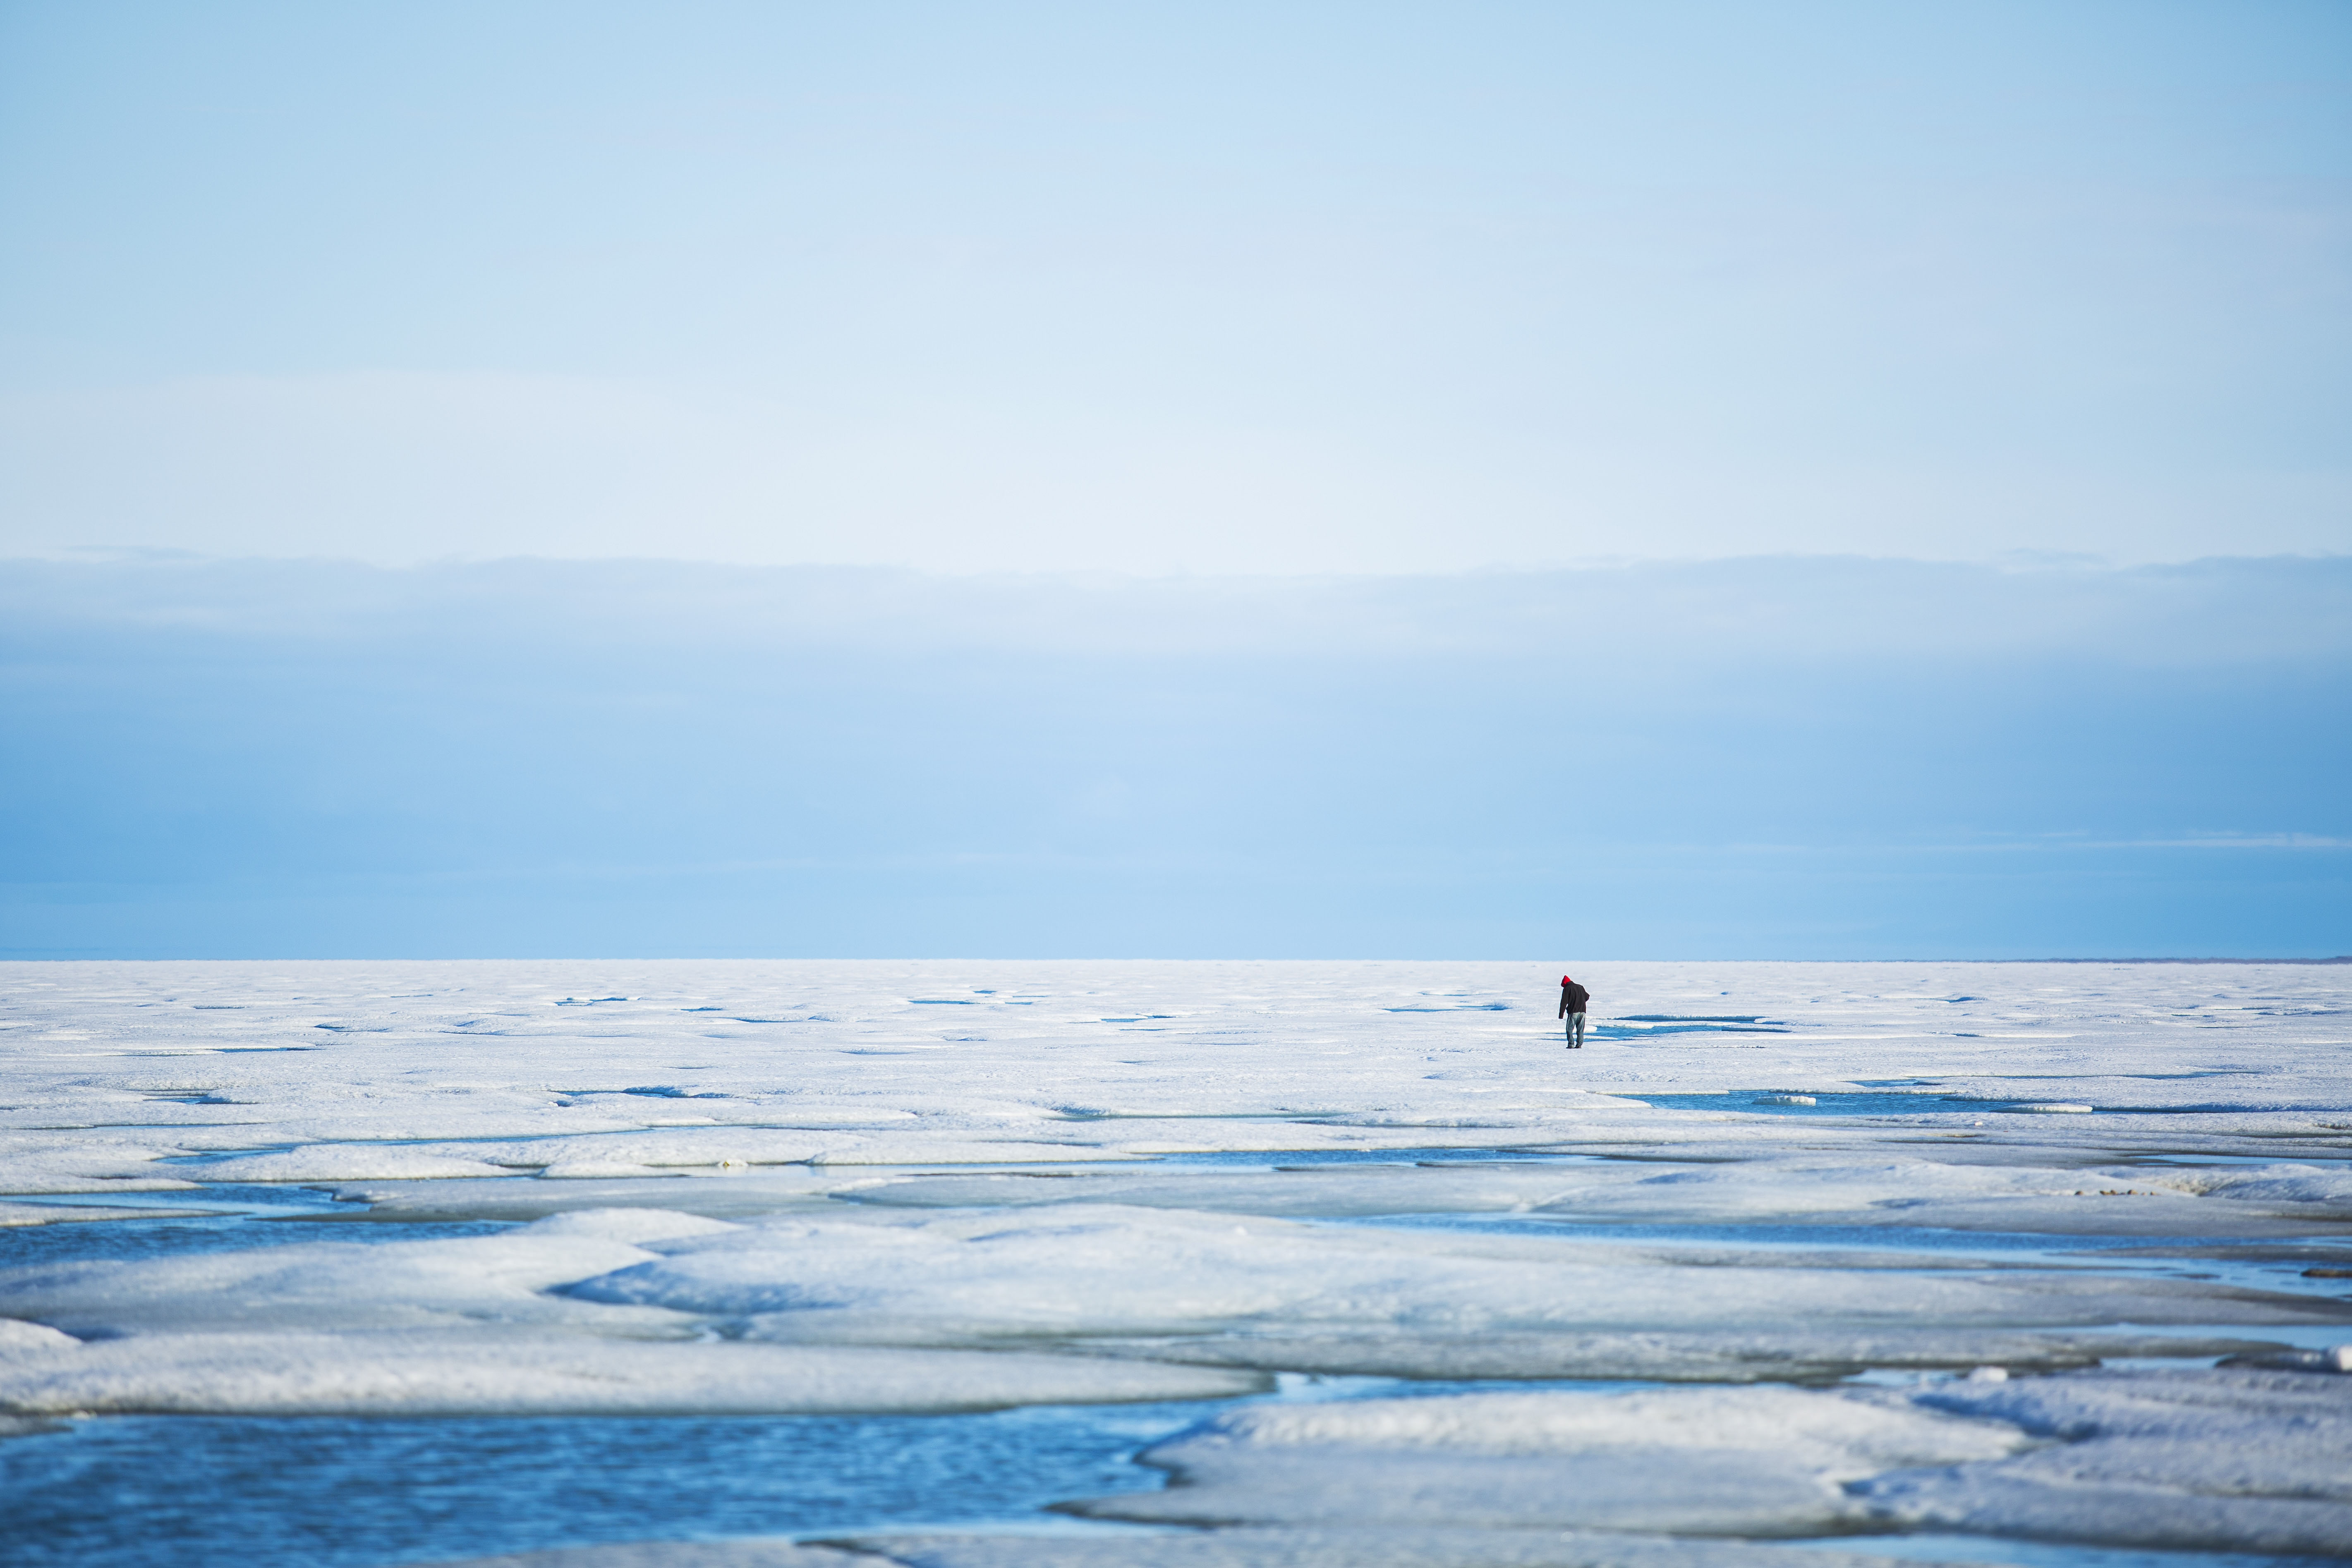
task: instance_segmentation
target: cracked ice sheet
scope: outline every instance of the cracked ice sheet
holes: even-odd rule
[[[1244,1330],[1271,1334],[1412,1332],[1444,1341],[1512,1332],[1896,1326],[1927,1321],[1948,1328],[2018,1328],[2141,1322],[2344,1325],[2352,1335],[2352,1304],[2308,1295],[2072,1267],[2011,1268],[1898,1256],[1874,1270],[1867,1256],[1612,1247],[1541,1237],[1314,1225],[1181,1211],[1071,1205],[1033,1210],[794,1215],[665,1242],[661,1253],[565,1287],[570,1300],[688,1313],[734,1324],[748,1337],[809,1342],[981,1344],[1002,1340],[1202,1334]]]
[[[2032,1442],[2019,1426],[1884,1402],[1780,1387],[1643,1391],[1615,1394],[1514,1393],[1257,1408],[1227,1414],[1144,1452],[1144,1462],[1173,1472],[1168,1490],[1095,1500],[1076,1507],[1084,1515],[1149,1522],[1557,1528],[1750,1536],[1800,1536],[1867,1526],[1872,1514],[1849,1486],[1887,1472],[2002,1459]]]
[[[909,1176],[841,1193],[867,1205],[915,1207],[1020,1206],[1088,1201],[1274,1215],[1349,1217],[1422,1214],[1526,1214],[1591,1222],[1725,1225],[1786,1223],[2093,1235],[2273,1236],[2338,1232],[2352,1221],[2352,1171],[2295,1164],[2176,1169],[1954,1165],[1910,1155],[1858,1165],[1769,1157],[1679,1170],[1622,1162],[1371,1167],[1358,1165],[1237,1173],[1184,1171],[1066,1173],[1052,1177],[972,1174]]]
[[[33,1414],[142,1412],[221,1415],[434,1416],[956,1413],[1039,1404],[1097,1404],[1227,1397],[1261,1390],[1265,1380],[1244,1373],[1044,1354],[631,1341],[509,1330],[457,1330],[138,1335],[90,1343],[0,1344],[0,1384],[10,1409]]]
[[[143,1261],[84,1263],[11,1271],[0,1283],[13,1311],[39,1321],[0,1321],[0,1406],[19,1414],[135,1411],[229,1414],[488,1415],[951,1411],[1019,1405],[1219,1397],[1257,1390],[1266,1380],[1252,1372],[1091,1358],[945,1350],[816,1349],[716,1341],[689,1314],[572,1300],[552,1288],[658,1257],[646,1247],[730,1227],[695,1216],[635,1210],[562,1215],[504,1236],[371,1246],[327,1243]]]
[[[137,1123],[158,1151],[212,1149],[231,1122],[246,1148],[330,1141],[507,1139],[746,1122],[781,1131],[898,1127],[918,1140],[1276,1148],[1455,1141],[1687,1139],[1693,1132],[1768,1147],[1834,1133],[1795,1118],[1604,1105],[1601,1098],[1754,1089],[1823,1092],[1903,1080],[1925,1110],[1969,1136],[2073,1147],[2142,1142],[2186,1118],[2180,1131],[2258,1152],[2287,1139],[2344,1144],[2343,1068],[2352,1003],[2341,971],[2280,967],[1904,964],[1601,964],[1579,971],[1596,994],[1596,1020],[1727,1019],[1731,1023],[1619,1022],[1637,1037],[1597,1040],[1571,1056],[1551,1039],[1549,973],[1501,963],[678,963],[13,964],[0,967],[8,1127],[74,1146],[76,1130]],[[1979,1110],[2000,1101],[2095,1103],[2095,1128]],[[1220,1118],[1339,1117],[1352,1125],[1290,1128]]]
[[[2287,1238],[2339,1235],[2352,1223],[2352,1173],[2297,1164],[2191,1168],[1987,1166],[1944,1163],[1909,1153],[1857,1166],[1769,1156],[1685,1168],[1640,1161],[1352,1163],[1309,1168],[1234,1171],[1165,1167],[1051,1170],[1045,1162],[1016,1173],[958,1173],[873,1167],[761,1168],[681,1182],[586,1180],[593,1177],[688,1173],[562,1164],[541,1173],[579,1181],[337,1183],[339,1197],[371,1204],[376,1215],[413,1219],[530,1218],[580,1207],[651,1205],[732,1219],[846,1201],[871,1207],[908,1209],[1023,1208],[1088,1203],[1320,1219],[1424,1215],[1535,1216],[1593,1231],[1622,1224],[1925,1230],[2092,1237]]]
[[[1995,1384],[1957,1383],[1907,1395],[1910,1405],[1979,1419],[2000,1419],[2049,1444],[1997,1465],[1969,1464],[1875,1477],[1856,1489],[1876,1516],[1905,1525],[2065,1540],[2289,1553],[2352,1554],[2352,1376],[2226,1368],[2207,1371],[2099,1371]]]
[[[2140,1323],[2352,1326],[2352,1305],[2310,1296],[2074,1267],[2001,1268],[1928,1257],[1647,1247],[1520,1237],[1325,1226],[1157,1209],[1066,1205],[1045,1209],[934,1214],[848,1208],[738,1224],[643,1207],[562,1214],[497,1236],[363,1245],[328,1241],[129,1261],[85,1261],[0,1273],[0,1299],[47,1338],[23,1342],[0,1370],[0,1405],[26,1414],[65,1410],[515,1412],[968,1408],[1007,1403],[1211,1396],[1260,1387],[1264,1373],[1225,1342],[1195,1355],[1181,1342],[1242,1333],[1281,1345],[1287,1363],[1330,1363],[1370,1336],[1410,1341],[1423,1375],[1458,1374],[1462,1355],[1491,1361],[1500,1346],[1581,1335],[1579,1352],[1529,1350],[1516,1375],[1572,1353],[1704,1369],[1696,1342],[1739,1325],[1751,1369],[1892,1342],[1920,1322],[1950,1332]],[[2066,1346],[2043,1342],[2032,1360],[2065,1359]],[[856,1348],[830,1361],[816,1347]]]
[[[601,1165],[644,1175],[701,1168],[795,1164],[867,1166],[921,1163],[945,1164],[1035,1164],[1119,1160],[1119,1153],[1092,1147],[1007,1140],[988,1142],[899,1137],[858,1137],[730,1130],[715,1135],[684,1137],[673,1134],[382,1145],[363,1143],[314,1144],[286,1151],[216,1158],[178,1168],[208,1182],[332,1183],[507,1176],[522,1171],[573,1175]]]
[[[2160,1373],[2096,1371],[1899,1394],[1885,1390],[1682,1389],[1610,1394],[1534,1393],[1259,1407],[1228,1414],[1145,1452],[1143,1461],[1173,1472],[1168,1490],[1093,1500],[1072,1510],[1088,1516],[1156,1523],[1526,1528],[1537,1526],[1769,1537],[1926,1525],[2025,1537],[2224,1551],[2347,1554],[2352,1543],[2352,1386],[2339,1374],[2210,1371]]]
[[[26,1204],[0,1201],[0,1227],[33,1226],[65,1223],[130,1219],[159,1219],[183,1217],[189,1212],[184,1209],[149,1208],[109,1205],[69,1206],[52,1204]]]
[[[2268,966],[1578,965],[1597,995],[1595,1038],[1570,1055],[1550,1037],[1555,973],[1490,964],[23,964],[0,966],[0,1179],[19,1192],[132,1192],[218,1179],[200,1153],[281,1162],[281,1178],[391,1153],[467,1162],[475,1175],[352,1178],[394,1215],[404,1194],[523,1216],[649,1203],[751,1223],[794,1211],[856,1226],[756,1287],[829,1279],[870,1293],[841,1306],[760,1315],[756,1330],[860,1320],[923,1342],[908,1347],[692,1337],[713,1320],[699,1309],[596,1300],[576,1287],[677,1266],[685,1278],[696,1237],[630,1233],[520,1237],[515,1251],[416,1255],[375,1247],[390,1275],[341,1260],[323,1238],[283,1273],[79,1276],[40,1287],[62,1321],[120,1334],[14,1345],[47,1400],[278,1400],[268,1409],[934,1408],[895,1399],[1171,1397],[1148,1381],[1255,1365],[1235,1348],[1286,1357],[1286,1365],[1441,1365],[1484,1355],[1481,1375],[1787,1375],[1867,1356],[1877,1365],[2081,1356],[2091,1334],[2051,1325],[2186,1323],[2176,1353],[2215,1354],[2209,1325],[2311,1325],[2330,1301],[2096,1270],[1804,1266],[1721,1258],[1704,1267],[1663,1249],[1521,1267],[1596,1296],[1520,1331],[1454,1331],[1526,1238],[1402,1234],[1386,1251],[1358,1237],[1332,1279],[1285,1281],[1275,1252],[1196,1248],[1171,1336],[1131,1331],[1152,1319],[1115,1284],[1055,1299],[1067,1265],[1033,1227],[1085,1221],[1022,1207],[991,1221],[1061,1316],[1040,1338],[1036,1306],[957,1265],[979,1311],[959,1315],[877,1265],[880,1230],[982,1218],[898,1207],[951,1199],[890,1164],[715,1172],[739,1141],[814,1160],[829,1146],[912,1163],[1071,1164],[1089,1154],[1540,1147],[1630,1159],[1575,1167],[1575,1180],[1538,1201],[1586,1226],[1801,1223],[2196,1237],[2342,1234],[2352,974]],[[1510,1213],[1531,1180],[1508,1171],[1482,1188],[1454,1172],[1191,1174],[1100,1169],[1048,1184],[1116,1198],[1150,1249],[1186,1226],[1241,1224],[1286,1237],[1261,1206],[1299,1215],[1387,1209],[1397,1181],[1430,1179],[1404,1211]],[[1866,1116],[1764,1114],[1734,1091],[1695,1110],[1643,1106],[1643,1096],[1743,1090],[1915,1093]],[[2262,1163],[2210,1186],[2123,1161],[2154,1153]],[[1990,1481],[1958,1491],[1889,1490],[1922,1521],[1984,1510]],[[1610,1294],[1680,1327],[1592,1328]],[[2016,1115],[2003,1103],[2078,1102],[2092,1115]],[[1333,1255],[1301,1241],[1291,1271],[1312,1275]],[[1038,1343],[1092,1346],[1093,1357],[1036,1353]],[[1352,1319],[1313,1292],[1370,1305]]]

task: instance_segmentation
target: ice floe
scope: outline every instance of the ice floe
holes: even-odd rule
[[[686,1342],[537,1334],[514,1326],[427,1331],[365,1330],[331,1332],[140,1334],[64,1347],[0,1345],[8,1408],[20,1414],[143,1413],[398,1415],[743,1414],[981,1410],[1016,1405],[1215,1398],[1256,1391],[1264,1379],[1233,1371],[1039,1354]]]
[[[1221,1417],[1143,1456],[1173,1474],[1170,1489],[1076,1504],[1089,1516],[1187,1524],[1542,1526],[1756,1537],[1908,1526],[2040,1538],[2227,1551],[2337,1555],[2352,1550],[2352,1390],[2335,1378],[2292,1373],[2095,1372],[2029,1379],[1972,1378],[1904,1395],[1876,1390],[1685,1389],[1601,1395],[1537,1393],[1256,1408]]]
[[[564,1287],[570,1300],[671,1310],[737,1321],[752,1336],[868,1342],[974,1342],[998,1337],[1142,1335],[1210,1331],[1401,1329],[1447,1338],[1541,1331],[1897,1323],[1925,1318],[1955,1328],[2210,1321],[2352,1323],[2352,1310],[2311,1297],[2181,1279],[2115,1279],[2095,1270],[1962,1270],[1942,1258],[1840,1257],[1580,1247],[1549,1237],[1320,1226],[1224,1214],[1068,1205],[1005,1214],[984,1210],[904,1219],[782,1218],[671,1245],[661,1256]]]
[[[2032,1450],[1996,1464],[1961,1464],[1872,1478],[1853,1489],[1857,1500],[1878,1517],[1906,1525],[2073,1541],[2278,1553],[2352,1554],[2352,1378],[2321,1373],[2219,1369],[2196,1373],[2104,1370],[2000,1383],[1962,1382],[1907,1396],[1909,1405],[2006,1423],[2041,1441]]]
[[[1118,1496],[1079,1505],[1089,1515],[1154,1522],[1542,1527],[1749,1536],[1808,1536],[1865,1524],[1872,1515],[1851,1485],[1886,1472],[1998,1459],[2027,1447],[2033,1439],[2014,1424],[1786,1387],[1639,1391],[1614,1394],[1528,1393],[1259,1407],[1220,1417],[1142,1456],[1174,1477],[1167,1490]]]

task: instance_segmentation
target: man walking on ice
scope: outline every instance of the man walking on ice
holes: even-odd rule
[[[1564,973],[1561,983],[1562,986],[1559,1015],[1565,1021],[1565,1036],[1569,1048],[1581,1048],[1590,997],[1589,991]]]

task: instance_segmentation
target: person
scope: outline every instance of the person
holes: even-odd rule
[[[1561,981],[1561,994],[1559,1015],[1565,1021],[1565,1036],[1569,1048],[1581,1048],[1591,993],[1586,988],[1573,981],[1572,977],[1564,974]]]

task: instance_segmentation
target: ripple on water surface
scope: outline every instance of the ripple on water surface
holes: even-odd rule
[[[600,1542],[761,1535],[997,1521],[1031,1515],[1057,1499],[1157,1488],[1162,1477],[1129,1461],[1136,1448],[1198,1419],[1198,1405],[1036,1408],[975,1415],[907,1417],[367,1419],[125,1416],[79,1421],[67,1430],[0,1443],[0,1537],[13,1541],[11,1563],[31,1568],[331,1568],[463,1557]]]
[[[164,1257],[253,1249],[328,1240],[369,1243],[441,1239],[488,1235],[512,1228],[509,1222],[379,1223],[364,1221],[359,1205],[336,1204],[317,1190],[253,1184],[224,1184],[195,1193],[106,1194],[107,1204],[146,1208],[187,1207],[188,1214],[164,1218],[79,1220],[0,1228],[0,1269],[87,1261],[142,1261]],[[100,1206],[60,1203],[69,1208]]]
[[[932,1416],[382,1418],[120,1416],[79,1420],[65,1429],[0,1442],[0,1539],[12,1542],[14,1568],[358,1568],[608,1542],[892,1531],[982,1526],[1130,1532],[1136,1527],[1084,1523],[1043,1511],[1053,1501],[1160,1488],[1166,1476],[1132,1462],[1137,1451],[1238,1404],[1568,1387],[1598,1394],[1653,1385],[1631,1383],[1405,1382],[1377,1377],[1285,1377],[1281,1393],[1236,1400],[1034,1408]]]

